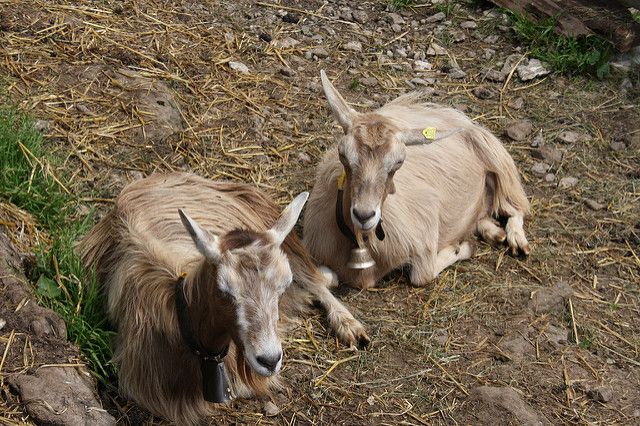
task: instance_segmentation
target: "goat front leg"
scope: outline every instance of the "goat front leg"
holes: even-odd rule
[[[523,225],[524,223],[523,215],[516,213],[508,218],[505,228],[507,239],[507,241],[513,255],[517,255],[519,249],[524,255],[529,255],[531,250],[525,234]]]
[[[473,245],[468,241],[464,241],[459,244],[446,247],[439,251],[436,256],[430,255],[426,255],[418,259],[412,264],[412,268],[410,280],[412,285],[417,286],[425,286],[436,278],[442,270],[461,260],[465,260],[471,258],[474,252]]]

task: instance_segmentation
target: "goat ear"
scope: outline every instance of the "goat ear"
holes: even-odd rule
[[[295,197],[292,201],[284,210],[280,217],[274,225],[269,231],[277,244],[280,245],[291,231],[295,225],[307,200],[309,196],[309,193],[305,191]]]
[[[321,70],[320,74],[323,88],[326,97],[334,116],[341,126],[346,134],[351,127],[353,119],[357,112],[349,106],[337,90],[328,79],[324,70]]]
[[[202,229],[198,223],[185,213],[182,209],[178,209],[181,221],[193,240],[199,252],[206,258],[211,261],[217,262],[220,257],[219,238],[215,235],[213,235]]]
[[[408,146],[413,145],[417,145],[424,144],[430,142],[423,134],[423,130],[419,129],[407,129],[401,131],[398,135],[398,140]]]

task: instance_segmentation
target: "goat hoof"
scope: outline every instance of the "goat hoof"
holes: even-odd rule
[[[369,347],[369,346],[371,342],[370,338],[365,334],[366,335],[361,335],[358,339],[358,349],[363,350]]]

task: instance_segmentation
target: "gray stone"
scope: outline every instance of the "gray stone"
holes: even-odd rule
[[[427,86],[431,85],[435,83],[435,79],[433,78],[429,78],[425,79],[416,77],[416,78],[411,79],[410,82],[416,85]]]
[[[316,58],[324,59],[330,56],[328,50],[322,47],[317,47],[310,50],[309,51],[312,55],[318,57]]]
[[[448,74],[450,78],[457,79],[461,79],[467,76],[466,72],[462,71],[460,68],[454,67],[449,70]]]
[[[466,36],[463,32],[457,31],[456,32],[452,32],[451,35],[453,38],[454,42],[461,42],[466,40]]]
[[[585,139],[585,135],[584,134],[573,131],[564,131],[558,134],[558,139],[563,142],[566,143],[575,143],[579,141],[583,141]]]
[[[494,44],[498,42],[500,38],[498,35],[489,35],[491,36],[487,36],[483,41],[488,44]]]
[[[515,141],[519,141],[523,140],[529,136],[533,132],[533,127],[532,123],[528,120],[520,120],[510,124],[505,130],[508,137]]]
[[[280,410],[278,406],[277,405],[270,401],[266,401],[264,404],[264,411],[266,416],[269,417],[277,416],[280,412]]]
[[[297,74],[296,71],[288,67],[281,67],[280,69],[280,73],[288,77],[293,77]]]
[[[358,42],[360,41],[350,41],[343,45],[343,49],[350,51],[358,52],[362,52],[362,43]]]
[[[249,68],[243,63],[242,62],[230,61],[228,64],[230,68],[241,73],[245,74],[249,73]]]
[[[547,164],[542,162],[536,162],[531,168],[531,172],[536,175],[539,176],[543,176],[547,174],[550,168],[551,167]]]
[[[545,173],[544,179],[545,181],[550,183],[555,181],[555,174],[551,173],[547,173],[546,175]]]
[[[546,75],[551,72],[542,62],[537,59],[530,59],[527,64],[522,64],[517,67],[517,71],[519,78],[523,81],[528,81],[538,77]]]
[[[0,318],[0,331],[4,328],[6,324],[6,320],[5,320],[2,318]]]
[[[513,99],[508,102],[507,105],[510,108],[517,110],[521,109],[524,105],[524,100],[522,97],[518,97],[518,98]]]
[[[291,37],[286,37],[286,38],[279,40],[274,41],[274,46],[278,48],[285,49],[291,48],[294,47],[300,43],[299,41]]]
[[[596,211],[602,210],[602,209],[606,207],[605,205],[598,202],[592,199],[585,199],[584,201],[586,206],[590,209]]]
[[[473,88],[472,92],[477,98],[485,100],[495,98],[497,95],[496,89],[480,86]]]
[[[531,155],[536,158],[553,163],[561,162],[563,158],[563,152],[555,147],[546,145],[541,145],[537,150],[532,151]]]
[[[565,177],[559,180],[559,187],[563,189],[567,189],[572,187],[576,185],[578,183],[578,179],[574,177],[568,176],[570,177]]]
[[[621,90],[624,92],[626,92],[633,89],[633,84],[631,80],[627,77],[625,77],[622,81],[620,85]]]
[[[614,141],[610,143],[610,148],[614,151],[618,151],[616,152],[623,151],[627,148],[627,147],[625,143],[621,141]]]
[[[485,48],[484,50],[483,48],[483,53],[482,57],[487,60],[491,59],[495,54],[497,52],[493,49],[489,48]]]
[[[352,13],[354,21],[359,22],[357,23],[363,24],[367,23],[369,21],[369,17],[367,13],[366,12],[361,10],[357,10]]]
[[[427,18],[426,17],[426,22],[429,23],[433,23],[442,21],[446,18],[446,14],[442,12],[439,12],[435,14]]]
[[[403,17],[396,13],[389,13],[387,16],[387,21],[391,23],[391,24],[395,24],[400,25],[405,24],[405,21]]]
[[[313,161],[312,160],[308,153],[303,152],[299,152],[297,155],[298,160],[303,164],[309,164]]]
[[[378,85],[378,80],[374,77],[367,77],[360,80],[360,82],[365,86],[369,87],[373,87]]]
[[[35,129],[41,133],[46,133],[51,127],[51,122],[52,121],[39,119],[34,121],[33,125]]]
[[[417,60],[415,61],[414,62],[413,69],[416,71],[427,71],[431,69],[432,68],[432,64],[427,61]]]
[[[519,62],[523,55],[519,54],[511,54],[506,58],[501,70],[502,74],[508,75],[512,70],[515,65]]]
[[[506,78],[504,74],[497,70],[491,69],[485,74],[485,78],[490,81],[497,82],[504,82]]]
[[[391,27],[392,31],[396,33],[398,33],[402,31],[402,26],[398,24],[392,24]]]
[[[534,137],[530,145],[534,148],[542,147],[544,144],[544,138],[542,134],[542,130],[540,130]],[[533,156],[536,157],[535,152],[537,151],[534,151]]]
[[[600,386],[593,389],[587,390],[587,396],[591,399],[598,402],[605,403],[610,402],[613,398],[613,392],[611,388]]]
[[[468,20],[470,21],[463,21],[460,25],[461,28],[466,29],[474,29],[478,27],[477,23],[474,21]]]
[[[492,419],[500,418],[502,424],[516,424],[526,426],[545,426],[551,424],[542,414],[538,413],[528,404],[523,399],[520,393],[511,387],[480,386],[472,389],[469,396],[469,403],[482,406],[473,409],[481,414],[480,418],[489,421]],[[480,420],[480,424],[485,423]]]
[[[541,314],[555,312],[563,312],[565,308],[565,304],[569,297],[573,296],[573,289],[566,283],[561,281],[552,287],[544,287],[539,289],[532,293],[531,299],[529,305],[535,314]]]
[[[431,43],[429,47],[426,52],[427,55],[430,56],[446,55],[447,54],[447,50],[443,47],[439,45],[436,43]]]

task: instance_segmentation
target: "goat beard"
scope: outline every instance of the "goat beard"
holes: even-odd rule
[[[357,244],[359,248],[363,248],[370,249],[370,246],[372,238],[375,238],[375,231],[376,227],[366,231],[359,229],[355,229],[355,235]]]

